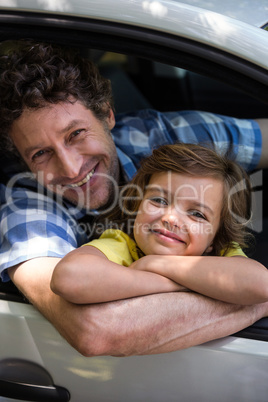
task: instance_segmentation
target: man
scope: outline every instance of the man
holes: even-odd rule
[[[250,170],[257,166],[262,167],[268,158],[261,147],[261,133],[266,141],[267,135],[266,121],[239,120],[205,113],[189,112],[161,114],[155,111],[143,111],[118,117],[115,124],[110,83],[101,77],[93,64],[51,46],[29,42],[19,42],[6,49],[0,61],[2,72],[0,83],[0,128],[1,150],[3,154],[13,153],[27,169],[27,173],[21,173],[10,165],[4,162],[2,168],[9,179],[7,187],[2,185],[1,192],[1,278],[5,281],[11,279],[22,292],[77,350],[84,355],[122,355],[160,353],[188,347],[236,332],[268,314],[268,304],[244,307],[218,302],[193,293],[160,294],[100,305],[77,305],[67,302],[50,291],[50,281],[53,270],[60,258],[86,240],[86,227],[90,232],[92,211],[107,212],[117,198],[118,183],[123,183],[132,177],[139,165],[139,160],[155,146],[176,141],[214,143],[219,149],[227,143],[233,144],[233,157]]]

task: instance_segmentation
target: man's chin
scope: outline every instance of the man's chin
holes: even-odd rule
[[[110,194],[102,194],[102,196],[98,198],[92,199],[91,200],[90,206],[86,204],[86,209],[89,211],[93,209],[93,210],[97,210],[99,214],[104,215],[111,213],[111,212],[116,206],[118,201],[116,196],[112,193],[113,194],[109,193]]]
[[[70,191],[71,192],[65,192],[64,199],[74,205],[76,209],[82,210],[86,210],[88,212],[92,210],[96,211],[96,210],[103,214],[110,213],[115,206],[116,202],[116,196],[109,194],[98,194],[96,193],[86,199],[84,195],[78,194],[74,194]]]

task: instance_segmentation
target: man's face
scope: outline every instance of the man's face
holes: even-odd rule
[[[46,187],[61,197],[62,196],[81,207],[85,207],[89,209],[96,209],[107,204],[118,183],[119,175],[119,165],[116,150],[110,131],[114,126],[115,122],[112,110],[104,122],[99,121],[90,110],[86,109],[78,100],[74,104],[67,102],[51,105],[38,110],[26,109],[19,118],[14,122],[10,135],[16,147],[31,171],[37,174],[37,179]]]

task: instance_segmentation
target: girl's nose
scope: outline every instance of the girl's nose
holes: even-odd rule
[[[171,229],[174,227],[178,227],[178,228],[184,225],[184,220],[182,214],[176,213],[175,213],[172,211],[170,211],[162,216],[162,222],[166,225]]]

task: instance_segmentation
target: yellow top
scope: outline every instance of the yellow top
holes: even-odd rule
[[[104,231],[100,238],[85,244],[84,246],[88,245],[93,246],[100,250],[111,261],[116,263],[127,267],[140,258],[137,245],[133,239],[132,239],[125,233],[120,230],[114,229],[109,229]],[[225,257],[242,256],[246,256],[238,244],[234,243],[234,247],[230,249],[226,254]],[[225,253],[223,249],[222,254]]]

